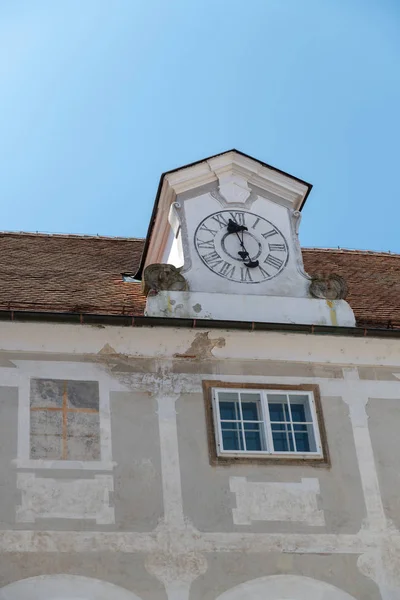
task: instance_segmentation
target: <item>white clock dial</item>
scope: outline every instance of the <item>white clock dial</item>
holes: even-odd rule
[[[214,273],[231,281],[249,284],[259,283],[276,277],[286,266],[289,255],[288,243],[280,231],[274,224],[262,217],[253,213],[242,211],[224,210],[212,214],[205,218],[196,229],[194,240],[196,249],[203,263]]]

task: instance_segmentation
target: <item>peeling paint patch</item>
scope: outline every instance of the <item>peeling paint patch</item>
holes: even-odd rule
[[[196,313],[200,313],[202,309],[202,306],[198,303],[193,306],[193,309]]]
[[[111,346],[107,343],[101,348],[101,350],[97,353],[100,355],[112,355],[117,354],[116,350]]]
[[[221,337],[217,338],[209,338],[209,332],[205,332],[201,333],[197,333],[195,337],[189,348],[183,353],[178,353],[174,354],[174,358],[186,358],[188,357],[200,359],[209,358],[214,358],[212,351],[215,348],[221,348],[225,346],[225,339]]]

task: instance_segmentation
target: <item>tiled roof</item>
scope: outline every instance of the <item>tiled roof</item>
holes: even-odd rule
[[[93,236],[56,235],[18,233],[0,233],[0,309],[11,308],[17,310],[118,314],[138,314],[143,312],[145,301],[141,293],[141,285],[123,282],[121,273],[134,270],[140,259],[144,241],[130,238],[109,238]]]
[[[347,299],[355,314],[358,326],[400,328],[400,255],[396,254],[351,250],[329,249],[306,249],[302,249],[305,270],[310,274],[322,272],[339,274],[346,279],[349,289],[349,293]]]
[[[0,233],[0,310],[9,309],[14,310],[143,315],[145,300],[141,293],[141,284],[124,282],[121,274],[125,272],[134,272],[139,262],[144,243],[141,239],[87,236],[34,234],[28,233]],[[305,269],[310,274],[319,272],[336,273],[345,277],[349,287],[348,300],[354,311],[359,325],[373,327],[400,327],[400,255],[336,249],[303,249]]]

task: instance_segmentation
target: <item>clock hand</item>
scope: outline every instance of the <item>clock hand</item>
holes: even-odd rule
[[[227,228],[229,234],[234,233],[236,233],[246,231],[249,229],[246,226],[240,225],[236,222],[229,218]]]
[[[247,231],[248,229],[245,225],[240,225],[231,219],[229,219],[227,229],[229,234],[231,233],[235,233],[239,240],[240,245],[242,250],[237,253],[243,261],[244,265],[250,268],[254,268],[259,266],[259,260],[252,261],[248,252],[245,247],[243,240],[244,231]],[[240,239],[239,232],[241,232],[242,236]],[[247,260],[249,262],[244,262]]]

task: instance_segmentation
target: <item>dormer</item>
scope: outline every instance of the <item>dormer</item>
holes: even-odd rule
[[[154,292],[148,297],[147,314],[172,317],[223,318],[229,320],[311,322],[337,324],[337,314],[332,322],[332,308],[326,302],[333,300],[342,302],[347,314],[342,324],[354,324],[354,316],[349,306],[340,298],[312,298],[310,291],[311,279],[304,271],[298,236],[301,212],[312,185],[259,161],[236,150],[232,150],[164,174],[161,179],[138,277],[142,276],[150,265],[171,265],[167,267],[152,268],[147,271],[151,275],[144,289]],[[296,317],[293,313],[300,300],[304,300],[305,314]],[[176,272],[176,280],[172,288],[167,280],[172,278]]]

